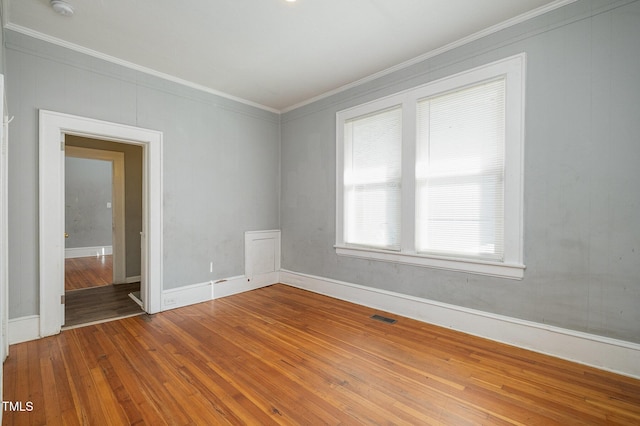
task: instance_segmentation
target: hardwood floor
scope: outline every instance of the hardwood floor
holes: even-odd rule
[[[4,368],[4,401],[33,402],[32,412],[4,412],[4,424],[61,424],[254,424],[315,424],[518,424],[522,425],[615,424],[640,424],[640,381],[396,316],[395,325],[372,320],[371,314],[391,315],[283,285],[277,285],[154,315],[146,315],[65,331],[57,336],[11,346]]]
[[[113,281],[113,274],[112,255],[106,255],[104,256],[96,256],[65,259],[65,289],[66,291],[110,285]]]
[[[71,291],[66,291],[65,310],[65,327],[75,326],[80,324],[84,324],[101,320],[121,317],[131,315],[139,314],[143,312],[139,305],[129,297],[129,293],[141,290],[139,281],[138,283],[111,285]]]

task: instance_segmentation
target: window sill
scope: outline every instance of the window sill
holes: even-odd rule
[[[523,279],[524,273],[525,265],[520,264],[496,262],[470,259],[429,256],[412,253],[391,252],[387,251],[368,248],[339,246],[335,246],[336,254],[341,256],[345,256],[403,264],[439,269],[464,272],[483,275],[519,280]]]

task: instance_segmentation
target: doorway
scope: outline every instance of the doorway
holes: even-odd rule
[[[142,152],[141,146],[70,135],[65,135],[65,262],[65,328],[73,326],[142,313],[140,297],[140,263],[141,255],[140,234],[142,230]]]
[[[140,263],[140,296],[145,312],[154,313],[161,311],[162,272],[162,132],[49,111],[41,110],[39,139],[40,155],[40,189],[39,193],[40,217],[40,337],[59,333],[65,321],[64,267],[64,163],[65,139],[69,136],[77,136],[142,147],[142,229],[140,237],[141,256]]]

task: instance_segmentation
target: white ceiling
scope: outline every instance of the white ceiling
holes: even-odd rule
[[[5,28],[22,32],[69,47],[229,97],[278,111],[286,110],[407,62],[412,62],[446,46],[472,38],[573,1],[560,0],[298,0],[294,3],[278,0],[67,0],[75,9],[73,17],[63,17],[53,12],[47,0],[3,0]]]

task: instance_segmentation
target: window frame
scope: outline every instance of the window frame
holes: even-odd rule
[[[336,117],[336,243],[334,247],[337,255],[369,259],[520,280],[524,277],[523,248],[523,218],[525,83],[526,53],[517,55],[487,64],[373,101],[337,112]],[[458,90],[500,77],[505,77],[506,91],[505,106],[506,116],[505,121],[504,212],[504,256],[502,260],[491,260],[421,253],[416,252],[416,189],[417,105],[420,100],[440,94]],[[402,171],[400,250],[394,251],[345,243],[344,174],[344,123],[352,119],[399,105],[402,107],[402,144],[401,163]]]

